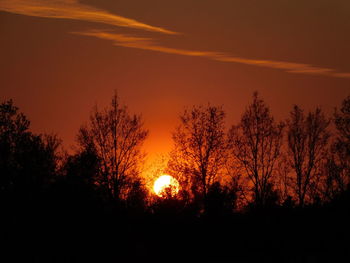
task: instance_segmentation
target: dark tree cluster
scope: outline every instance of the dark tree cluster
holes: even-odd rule
[[[5,245],[1,257],[10,257],[11,261],[50,262],[81,262],[89,260],[100,262],[154,260],[164,261],[175,259],[184,261],[221,260],[228,262],[334,262],[348,260],[350,197],[350,97],[345,98],[340,108],[335,110],[333,116],[327,116],[320,107],[306,112],[295,104],[286,120],[276,121],[266,103],[255,93],[252,100],[243,113],[239,122],[229,126],[225,122],[226,113],[221,106],[205,105],[185,109],[179,119],[179,124],[172,134],[174,146],[162,171],[176,177],[181,187],[176,195],[171,187],[165,189],[163,196],[157,196],[148,190],[147,182],[142,175],[145,155],[142,146],[148,135],[140,115],[131,114],[114,94],[110,105],[103,109],[94,107],[86,124],[82,125],[77,134],[77,146],[73,152],[64,151],[61,140],[55,135],[35,134],[30,129],[30,122],[10,100],[0,104],[0,179],[1,239]]]
[[[168,171],[180,181],[188,201],[200,203],[198,209],[205,213],[208,196],[211,187],[224,187],[230,192],[229,196],[234,196],[231,210],[254,208],[262,209],[275,206],[303,207],[329,203],[348,191],[350,186],[349,167],[349,104],[350,98],[345,99],[341,109],[336,111],[333,118],[326,117],[321,108],[306,112],[296,105],[292,109],[289,117],[284,121],[277,122],[273,117],[267,104],[255,93],[251,104],[246,108],[238,124],[233,125],[226,132],[224,120],[225,114],[222,108],[210,105],[195,107],[185,110],[180,117],[180,124],[173,134],[174,149],[171,153],[168,165]]]

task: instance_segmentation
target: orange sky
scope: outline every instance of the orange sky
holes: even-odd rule
[[[144,148],[152,155],[167,152],[171,147],[171,132],[176,125],[178,115],[184,107],[207,102],[223,105],[226,110],[229,124],[237,121],[256,89],[270,106],[277,119],[285,118],[294,103],[309,108],[320,105],[330,112],[350,93],[350,0],[318,0],[300,1],[278,0],[253,1],[223,0],[219,1],[199,0],[160,1],[128,0],[123,1],[103,0],[0,0],[0,78],[1,100],[11,98],[31,120],[33,130],[37,132],[55,132],[63,139],[67,149],[73,144],[79,126],[88,120],[89,112],[95,103],[103,107],[110,101],[114,89],[118,90],[121,98],[133,112],[142,113],[146,126],[151,132]]]

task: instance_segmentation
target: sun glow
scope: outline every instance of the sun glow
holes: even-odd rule
[[[163,197],[166,193],[167,189],[169,189],[172,196],[177,194],[179,190],[179,183],[176,179],[169,175],[161,175],[154,183],[153,189],[155,193],[155,194],[161,197]]]

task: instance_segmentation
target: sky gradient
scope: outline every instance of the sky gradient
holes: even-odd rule
[[[142,113],[146,127],[151,131],[144,149],[152,155],[165,153],[171,149],[171,132],[177,124],[178,116],[184,107],[209,102],[215,105],[223,105],[227,113],[227,124],[236,123],[249,102],[254,91],[258,91],[271,108],[277,120],[285,118],[294,103],[308,109],[321,105],[329,114],[350,92],[350,2],[346,0],[315,0],[303,1],[279,0],[253,1],[223,0],[218,1],[200,0],[156,1],[130,0],[126,1],[98,0],[77,1],[73,0],[0,0],[0,78],[1,100],[13,98],[15,103],[31,119],[33,130],[37,132],[55,132],[62,138],[67,149],[73,145],[79,126],[88,121],[89,113],[96,102],[102,108],[110,102],[114,90],[118,91],[122,102],[128,105],[132,113]]]

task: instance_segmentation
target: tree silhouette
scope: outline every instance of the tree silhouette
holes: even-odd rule
[[[350,95],[342,102],[342,106],[339,112],[335,112],[335,122],[338,133],[338,136],[335,145],[335,150],[337,154],[337,160],[341,169],[341,175],[342,179],[341,180],[343,185],[347,185],[348,188],[350,188]]]
[[[147,207],[148,196],[148,192],[144,182],[141,178],[137,178],[132,181],[132,182],[128,189],[127,197],[125,201],[127,209],[131,212],[141,214],[139,213],[145,212],[145,211]]]
[[[228,215],[233,212],[236,207],[236,201],[238,189],[234,187],[223,186],[218,182],[214,182],[209,188],[207,198],[207,209],[206,214],[212,217],[215,217]]]
[[[328,155],[327,162],[325,166],[326,179],[324,193],[325,191],[325,197],[329,200],[333,199],[348,189],[350,189],[350,95],[342,103],[342,108],[341,106],[340,111],[336,110],[334,116],[334,120],[337,131],[335,140],[332,145],[331,151]]]
[[[185,202],[187,201],[177,194],[175,194],[176,190],[173,185],[169,185],[169,186],[163,188],[161,192],[160,191],[159,196],[154,196],[151,205],[151,211],[158,216],[167,218],[167,220],[171,217],[181,214],[184,210],[186,206]]]
[[[295,173],[295,176],[293,180],[293,189],[300,207],[304,206],[306,197],[316,194],[317,189],[317,185],[320,178],[320,168],[325,156],[326,146],[330,135],[327,130],[329,122],[319,108],[305,116],[304,111],[297,106],[294,107],[290,114],[290,118],[287,120],[288,134],[288,145],[289,161],[291,166]]]
[[[327,129],[329,121],[319,109],[306,114],[298,107],[294,108],[287,123],[287,143],[282,145],[283,123],[275,122],[264,102],[254,93],[253,101],[246,109],[239,124],[231,128],[227,137],[225,136],[224,113],[221,107],[203,106],[190,108],[181,115],[181,123],[173,135],[175,147],[170,156],[170,160],[165,156],[152,164],[144,181],[140,176],[142,156],[141,146],[147,135],[139,116],[130,115],[126,107],[119,104],[117,96],[113,97],[111,106],[101,111],[94,107],[89,124],[81,128],[78,134],[79,149],[75,152],[62,157],[59,153],[60,141],[55,135],[38,135],[31,132],[29,120],[9,101],[0,104],[0,198],[2,234],[0,238],[2,243],[19,251],[26,247],[31,254],[25,253],[25,258],[35,262],[39,259],[58,261],[92,260],[98,261],[141,260],[154,258],[155,254],[161,257],[195,258],[200,260],[256,262],[315,261],[331,261],[349,258],[347,251],[349,231],[349,150],[350,97],[344,101],[341,109],[334,114],[336,132],[331,147],[327,147],[330,134]],[[165,174],[173,176],[180,182],[180,190],[176,195],[172,185],[165,188],[161,196],[149,195],[154,179]],[[315,202],[306,209],[296,209],[296,205],[304,205],[310,201]],[[301,167],[299,177],[295,167]],[[316,205],[317,195],[321,201]],[[15,254],[9,249],[13,260]],[[304,200],[298,199],[299,192]]]
[[[223,168],[226,152],[226,145],[224,127],[224,120],[225,114],[221,107],[208,106],[195,106],[188,110],[185,110],[180,117],[181,122],[172,136],[175,146],[172,152],[168,167],[172,174],[179,180],[181,187],[185,189],[192,194],[194,198],[198,198],[205,202],[209,187],[216,181],[219,171]]]
[[[136,180],[140,172],[139,167],[140,163],[143,159],[143,155],[141,151],[141,146],[149,132],[143,128],[143,124],[140,116],[130,114],[126,106],[120,105],[117,95],[114,95],[110,106],[102,111],[98,110],[97,105],[93,110],[90,119],[89,125],[81,127],[78,136],[78,140],[81,147],[86,149],[93,148],[98,157],[100,166],[96,183],[100,186],[104,188],[108,196],[113,200],[122,200],[127,198],[128,188],[132,186],[134,180]]]
[[[253,186],[253,191],[255,204],[259,206],[265,206],[271,192],[271,181],[276,167],[276,162],[279,157],[282,141],[282,137],[283,123],[276,123],[270,113],[268,106],[259,98],[257,93],[254,93],[252,105],[251,103],[242,116],[240,123],[237,125],[233,125],[229,132],[229,151],[233,156],[243,173],[248,176],[249,180]]]
[[[74,176],[82,178],[85,182],[89,184],[93,184],[98,176],[99,166],[99,160],[97,154],[93,148],[85,148],[84,150],[80,151],[73,155],[68,156],[65,161],[64,168],[66,176]]]
[[[11,196],[11,198],[18,198],[28,200],[41,191],[50,183],[54,180],[56,175],[58,162],[58,149],[61,143],[57,136],[53,135],[36,135],[29,131],[30,122],[23,113],[20,113],[18,107],[14,106],[12,100],[0,104],[0,186],[1,196]]]

